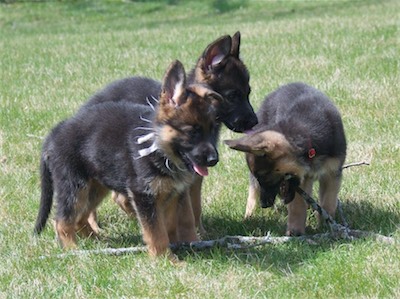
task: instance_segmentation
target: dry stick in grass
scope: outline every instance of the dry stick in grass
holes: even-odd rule
[[[225,236],[221,238],[212,240],[198,241],[187,243],[171,244],[171,249],[175,251],[180,250],[186,250],[199,251],[219,247],[234,250],[240,250],[247,249],[268,244],[276,245],[296,241],[302,241],[314,245],[319,241],[328,240],[332,240],[333,236],[331,233],[324,233],[307,236],[290,237],[292,236],[272,237],[269,233],[265,236],[260,237],[244,236]],[[139,253],[148,251],[146,246],[135,246],[137,247],[119,248],[110,248],[91,250],[76,250],[54,256],[42,256],[39,258],[48,258],[50,257],[63,258],[71,256],[83,256],[95,254],[112,255],[118,255]],[[396,240],[393,238],[365,231],[348,229],[347,233],[351,240],[370,237],[382,243],[391,244],[396,244]],[[335,234],[334,238],[338,238],[338,234]]]
[[[318,234],[307,236],[295,236],[272,237],[268,232],[267,236],[260,237],[242,236],[225,236],[221,238],[213,240],[198,241],[187,243],[171,244],[171,249],[175,251],[178,250],[192,250],[196,251],[208,249],[216,247],[231,249],[235,250],[240,249],[246,249],[267,244],[280,244],[295,241],[304,241],[313,244],[317,244],[316,241],[338,239],[352,240],[369,237],[386,244],[395,244],[396,240],[393,238],[370,232],[358,230],[354,230],[339,224],[303,190],[298,187],[296,191],[308,202],[313,209],[319,213],[330,226],[332,232]],[[66,253],[57,255],[57,259],[69,256],[78,256],[94,254],[119,255],[146,252],[147,250],[146,246],[135,246],[137,247],[119,248],[110,248],[91,250],[80,250],[70,251]],[[370,164],[366,162],[358,162],[349,164],[343,166],[343,169],[355,166],[366,165]],[[50,256],[42,256],[39,258],[45,258]]]
[[[364,165],[369,166],[370,164],[369,162],[363,161],[361,162],[350,163],[342,166],[342,169],[344,169],[356,166],[360,166]]]

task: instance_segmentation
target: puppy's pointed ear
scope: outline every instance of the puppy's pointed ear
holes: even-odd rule
[[[265,131],[245,136],[241,138],[233,140],[225,140],[224,142],[232,149],[244,152],[251,153],[258,156],[266,156],[272,159],[275,159],[283,155],[291,153],[292,147],[284,136],[278,132],[266,130],[268,131]]]
[[[206,72],[219,65],[224,58],[230,54],[231,50],[232,41],[231,36],[227,35],[221,37],[209,45],[207,47],[203,53],[202,57],[203,59],[203,70]]]
[[[235,150],[254,154],[258,156],[261,156],[265,154],[264,144],[264,140],[263,140],[261,135],[257,133],[253,135],[247,135],[238,139],[230,140],[224,140],[224,143],[230,147],[230,148]]]
[[[165,74],[163,79],[161,96],[160,101],[168,104],[175,107],[179,106],[185,102],[186,98],[186,74],[183,66],[180,61],[176,60],[170,65]]]
[[[237,58],[239,58],[240,49],[240,45],[241,35],[239,31],[235,33],[232,38],[231,54],[232,55]]]

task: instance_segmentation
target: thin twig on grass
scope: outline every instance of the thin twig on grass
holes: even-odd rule
[[[369,166],[370,164],[370,163],[365,161],[361,161],[361,162],[350,163],[342,166],[342,169],[344,169],[356,166],[360,166],[364,165]]]
[[[232,250],[243,250],[265,245],[269,244],[273,245],[291,242],[305,242],[313,245],[317,245],[319,241],[328,241],[333,239],[337,239],[338,235],[330,233],[324,233],[311,235],[295,236],[289,236],[273,237],[269,233],[265,236],[260,237],[246,236],[225,236],[221,238],[212,240],[197,241],[188,243],[171,244],[170,248],[174,251],[200,251],[215,248],[226,248]],[[90,250],[75,250],[53,256],[41,256],[42,259],[51,257],[62,258],[73,256],[81,256],[102,254],[103,255],[113,255],[117,256],[127,254],[133,254],[147,252],[147,246],[135,246],[137,247],[119,248],[109,248]],[[393,238],[370,232],[348,229],[349,240],[354,240],[364,238],[371,238],[382,243],[389,244],[396,244],[396,240]]]

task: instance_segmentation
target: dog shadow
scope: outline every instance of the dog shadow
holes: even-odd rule
[[[368,231],[373,233],[377,233],[389,236],[393,234],[398,230],[400,221],[400,212],[398,207],[388,205],[384,207],[378,207],[370,202],[360,201],[354,201],[350,199],[342,199],[342,206],[344,217],[347,222],[349,227],[353,229]]]
[[[315,259],[318,254],[334,250],[337,246],[351,242],[346,240],[325,239],[317,242],[311,242],[294,240],[278,245],[271,244],[240,250],[231,250],[219,247],[199,251],[193,250],[178,250],[174,252],[183,260],[194,260],[217,259],[228,263],[234,260],[238,262],[284,275],[289,271],[295,271],[302,266],[305,261]],[[254,216],[245,220],[237,216],[228,216],[221,212],[219,216],[203,214],[203,221],[207,234],[202,236],[202,240],[212,240],[234,235],[262,237],[269,234],[276,237],[284,236],[286,225],[286,208],[282,204],[272,208],[259,210]],[[350,228],[389,236],[397,231],[400,222],[400,213],[394,208],[380,209],[368,202],[355,202],[345,198],[342,202],[343,214]],[[144,246],[137,219],[127,218],[121,221],[121,215],[117,212],[119,220],[118,227],[105,228],[105,230],[113,231],[102,239],[107,241],[109,248]],[[306,230],[306,235],[329,232],[329,228],[325,226],[318,228],[315,215],[310,211],[307,221],[309,225]],[[102,220],[108,225],[113,222],[107,218]],[[335,220],[341,223],[341,218],[337,215]],[[112,215],[108,217],[114,218]]]
[[[332,251],[338,246],[353,242],[345,239],[321,239],[316,242],[293,240],[280,245],[269,244],[241,250],[231,250],[224,248],[215,248],[195,253],[195,255],[203,259],[211,259],[216,257],[220,260],[224,258],[228,262],[233,260],[262,269],[274,272],[280,275],[295,271],[303,266],[305,261],[314,259],[321,253]],[[285,235],[286,218],[278,214],[285,213],[286,209],[282,206],[277,208],[272,212],[262,213],[268,215],[260,215],[260,213],[246,220],[241,220],[236,217],[204,217],[204,222],[207,232],[207,239],[216,239],[226,236],[240,235],[245,236],[265,236],[269,234],[277,237]],[[388,236],[392,235],[397,231],[400,220],[400,213],[394,208],[378,208],[368,202],[356,202],[349,200],[342,200],[342,208],[345,220],[351,229],[361,230]],[[306,229],[306,235],[329,232],[329,226],[318,227],[315,215],[310,210],[307,221],[309,225]],[[179,256],[184,259],[189,258],[190,252],[180,252]],[[341,224],[341,217],[336,214],[336,221]]]

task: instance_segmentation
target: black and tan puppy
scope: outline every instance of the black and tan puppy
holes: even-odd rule
[[[212,43],[208,45],[189,74],[188,79],[188,84],[197,83],[206,84],[210,88],[223,96],[224,100],[217,108],[217,128],[214,133],[214,139],[218,139],[220,128],[220,124],[223,123],[230,129],[236,132],[243,132],[250,129],[257,124],[257,118],[249,101],[250,88],[249,83],[249,75],[246,67],[239,57],[240,45],[240,33],[236,32],[232,37],[228,35],[220,37]],[[112,83],[104,89],[93,96],[81,109],[85,109],[98,103],[124,101],[156,106],[158,102],[153,99],[157,98],[161,90],[161,83],[152,79],[141,77],[130,77]],[[191,197],[197,226],[204,234],[204,230],[201,223],[201,193],[202,177],[198,175],[191,188]],[[118,196],[114,194],[113,199],[129,214],[134,214],[133,208],[130,205],[128,199],[122,196]]]
[[[89,107],[77,113],[74,117],[59,124],[50,134],[44,144],[41,160],[41,173],[42,193],[40,207],[35,229],[37,233],[41,232],[49,216],[54,191],[57,199],[56,226],[57,235],[63,247],[67,248],[76,247],[76,232],[87,236],[97,234],[96,227],[92,227],[88,221],[89,214],[94,211],[109,190],[114,190],[130,200],[130,204],[134,209],[142,229],[144,242],[148,245],[150,255],[155,256],[169,252],[169,242],[197,240],[194,218],[189,197],[189,188],[196,174],[207,175],[207,167],[215,165],[218,161],[218,155],[214,134],[217,127],[215,107],[223,100],[220,95],[202,85],[196,84],[186,84],[185,72],[181,63],[176,61],[168,69],[164,78],[159,103],[154,110],[147,105],[141,105],[128,102],[107,102]],[[177,211],[179,207],[179,227],[178,229]]]
[[[342,167],[346,154],[346,140],[340,113],[328,97],[318,90],[303,83],[293,83],[284,86],[267,96],[257,114],[259,123],[253,130],[251,134],[236,140],[226,140],[226,144],[233,149],[246,152],[246,159],[251,173],[249,192],[245,217],[250,217],[253,213],[259,197],[263,208],[273,206],[277,194],[280,194],[284,202],[288,204],[288,212],[287,235],[305,234],[307,204],[294,190],[298,185],[310,195],[314,181],[319,180],[319,197],[321,205],[330,215],[334,216],[337,206],[337,198],[341,183],[342,175]]]

